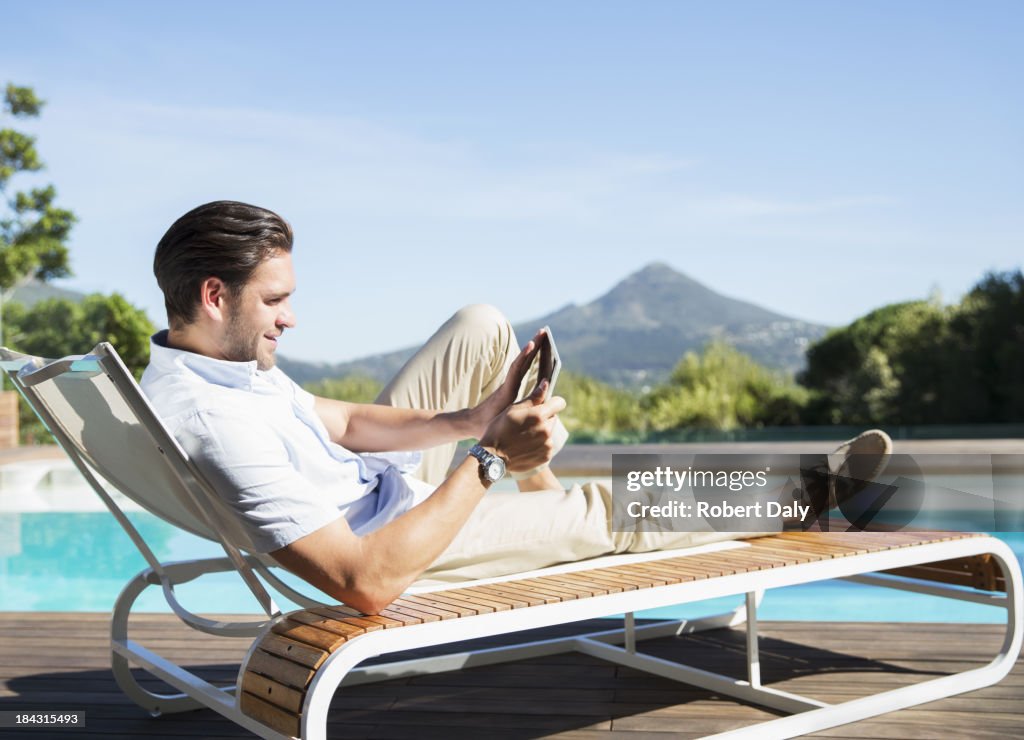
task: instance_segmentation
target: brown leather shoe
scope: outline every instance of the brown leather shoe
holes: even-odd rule
[[[799,498],[801,502],[811,506],[815,521],[864,489],[882,473],[887,465],[893,450],[891,438],[883,430],[871,429],[841,444],[828,456],[821,454],[801,457],[801,476],[802,488]]]
[[[871,429],[841,444],[828,458],[828,465],[830,474],[829,497],[829,507],[834,508],[861,491],[882,474],[889,462],[893,448],[892,440],[883,430]]]

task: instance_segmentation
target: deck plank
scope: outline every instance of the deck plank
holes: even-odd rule
[[[331,705],[330,737],[419,738],[475,738],[484,733],[493,738],[629,739],[698,737],[773,717],[772,712],[716,697],[711,693],[571,652],[500,665],[343,688]],[[32,731],[31,738],[243,738],[251,735],[208,709],[152,719],[120,693],[109,668],[107,615],[66,613],[39,614],[0,612],[0,710],[86,709],[87,727],[63,732]],[[998,625],[920,624],[908,630],[898,624],[761,622],[761,671],[766,684],[832,701],[840,701],[988,662],[1002,640]],[[1024,662],[1019,660],[1013,672],[997,686],[819,733],[829,738],[911,738],[959,735],[998,737],[1019,735],[1024,727]],[[249,641],[199,635],[184,628],[172,614],[141,614],[131,620],[131,638],[191,666],[208,680],[232,683]],[[727,629],[642,642],[641,650],[719,672],[743,675],[743,631]],[[587,623],[546,628],[528,633],[532,640],[612,627],[611,620],[593,620]],[[489,638],[476,644],[499,645],[509,638]]]

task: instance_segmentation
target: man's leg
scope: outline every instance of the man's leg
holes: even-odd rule
[[[377,398],[376,403],[405,408],[416,408],[452,411],[473,407],[499,387],[519,350],[510,322],[496,309],[483,303],[463,307],[444,323],[418,352],[408,361]],[[446,478],[457,444],[453,442],[425,450],[421,464],[414,476],[437,486]]]
[[[490,493],[485,496],[451,544],[424,574],[420,582],[452,582],[510,574],[612,553],[639,552],[690,547],[731,539],[741,539],[767,535],[773,532],[729,532],[613,531],[611,486],[609,482],[573,486],[569,491],[547,491],[524,496],[518,494]],[[824,485],[833,488],[837,484],[861,488],[882,473],[892,451],[892,442],[881,430],[870,430],[840,445],[827,459]],[[858,478],[850,478],[851,468]]]
[[[612,531],[612,506],[611,481],[575,485],[567,491],[546,491],[528,494],[490,492],[483,498],[457,536],[417,583],[455,582],[506,575],[541,568],[559,563],[577,561],[608,554],[682,548],[726,540],[760,536],[766,533]]]

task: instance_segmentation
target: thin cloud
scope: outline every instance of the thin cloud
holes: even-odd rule
[[[844,195],[795,201],[740,193],[702,195],[698,162],[675,155],[641,152],[562,152],[534,145],[521,151],[493,151],[466,140],[428,136],[381,121],[351,116],[319,116],[254,108],[169,106],[130,101],[77,98],[51,111],[46,140],[72,142],[63,154],[75,158],[77,171],[136,171],[161,184],[154,197],[230,193],[277,202],[292,200],[306,212],[323,207],[360,218],[398,217],[430,222],[526,224],[560,222],[593,228],[642,223],[671,229],[755,219],[797,219],[895,205],[893,199],[878,195]],[[103,189],[134,188],[126,182],[89,180],[84,195],[101,201],[111,194]],[[96,161],[80,167],[91,152]]]
[[[303,193],[307,201],[364,214],[403,213],[408,216],[463,221],[598,220],[618,203],[630,203],[633,193],[665,187],[694,166],[691,160],[649,153],[598,153],[558,157],[546,151],[501,152],[502,160],[470,141],[432,138],[375,121],[351,117],[303,115],[256,109],[217,107],[198,108],[115,101],[67,103],[48,123],[50,141],[75,141],[64,154],[80,160],[91,151],[100,170],[135,170],[160,183],[163,194],[202,188],[234,193],[242,183],[246,189],[267,192]],[[60,129],[75,127],[73,138]]]

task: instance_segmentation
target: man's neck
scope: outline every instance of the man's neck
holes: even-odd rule
[[[207,341],[203,341],[203,337],[190,326],[185,328],[169,329],[166,338],[166,344],[168,348],[184,351],[217,359],[224,359],[216,350],[213,344]]]

